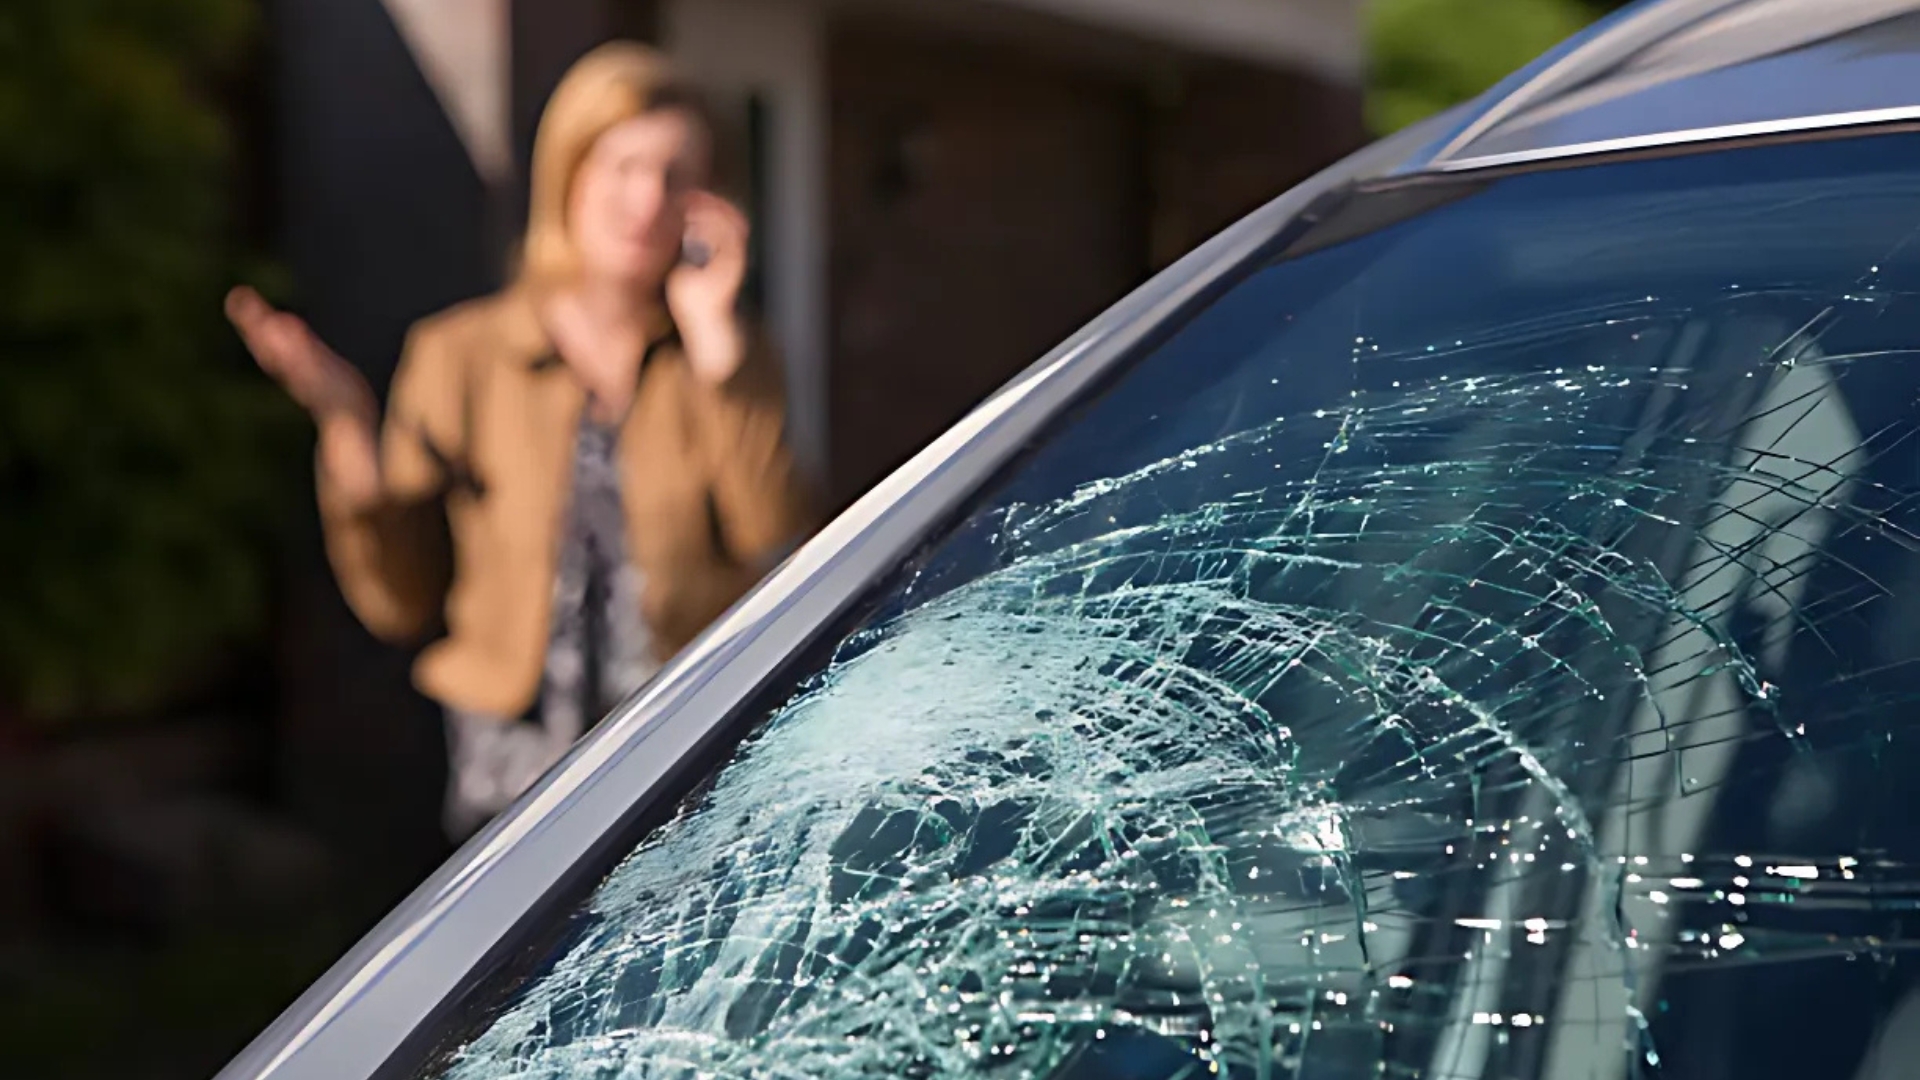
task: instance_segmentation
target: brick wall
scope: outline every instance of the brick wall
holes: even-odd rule
[[[838,25],[831,38],[832,325],[828,416],[834,495],[843,502],[855,497],[1015,374],[1158,268],[1364,142],[1358,89],[1249,65],[1192,58],[1069,63],[1054,52],[870,19]]]

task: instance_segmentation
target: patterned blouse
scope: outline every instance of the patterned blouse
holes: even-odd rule
[[[658,670],[640,603],[644,583],[627,554],[617,455],[618,427],[597,421],[590,402],[577,433],[572,474],[572,496],[565,522],[556,578],[550,640],[541,692],[528,716],[513,720],[450,708],[447,713],[451,768],[444,822],[450,835],[463,839],[516,799],[612,708],[645,683]]]

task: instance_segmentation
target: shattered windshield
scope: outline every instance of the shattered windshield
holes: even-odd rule
[[[1920,1056],[1920,992],[1907,924],[1920,918],[1920,505],[1920,136],[1900,134],[1538,172],[1479,182],[1422,214],[1244,272],[1233,287],[1076,411],[853,614],[836,644],[803,661],[712,771],[578,903],[554,916],[538,956],[473,1000],[426,1070],[458,1080],[510,1077],[1508,1078],[1907,1076]]]

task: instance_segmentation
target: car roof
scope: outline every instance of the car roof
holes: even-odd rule
[[[1606,18],[1508,78],[1467,107],[1442,136],[1413,153],[1392,172],[1456,171],[1649,147],[1920,119],[1920,0],[1651,0]]]

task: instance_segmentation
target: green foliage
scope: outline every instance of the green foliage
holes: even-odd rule
[[[231,194],[229,134],[220,111],[198,91],[199,82],[235,61],[252,41],[253,0],[8,0],[0,6],[0,297],[0,675],[0,706],[44,718],[140,706],[168,693],[221,643],[252,628],[263,614],[264,571],[260,528],[284,477],[287,412],[261,377],[249,371],[220,320],[219,297],[240,266],[226,213]]]
[[[1593,21],[1599,6],[1580,0],[1372,0],[1368,7],[1371,66],[1366,102],[1368,123],[1376,135],[1387,134],[1472,98]]]
[[[0,1011],[0,1044],[7,1046],[9,1075],[48,1080],[94,1080],[129,1076],[129,1053],[138,1054],[139,1076],[207,1076],[233,1056],[351,944],[359,929],[331,911],[270,928],[252,925],[194,928],[154,949],[130,956],[107,952],[66,956],[31,975],[30,991],[6,1000]]]

